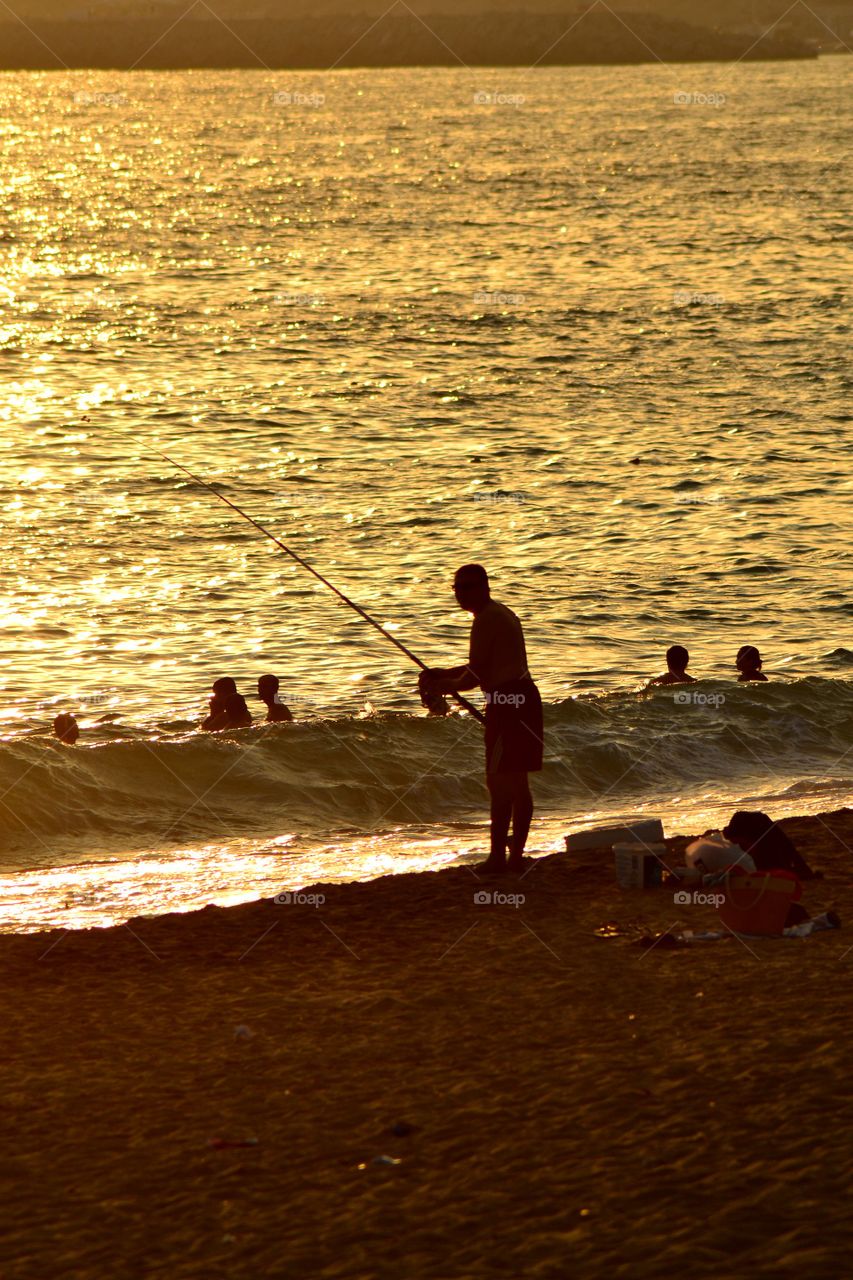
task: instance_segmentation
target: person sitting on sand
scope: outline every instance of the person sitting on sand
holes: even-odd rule
[[[278,693],[280,687],[278,678],[274,675],[268,674],[259,678],[257,686],[259,699],[267,706],[267,714],[266,719],[268,723],[287,722],[293,722],[293,717],[291,711],[279,698]]]
[[[722,834],[732,843],[737,845],[752,858],[757,871],[785,870],[791,872],[803,881],[821,877],[809,867],[785,832],[765,813],[758,811],[736,811]]]
[[[689,654],[687,649],[680,645],[672,645],[666,652],[667,672],[651,680],[646,688],[688,683],[697,683],[695,679],[687,673],[686,669],[689,661]]]
[[[767,681],[767,677],[762,672],[762,661],[759,651],[754,646],[746,645],[739,649],[736,659],[736,666],[740,674],[738,678],[739,682],[760,681]]]
[[[468,662],[452,669],[422,670],[418,684],[424,699],[480,687],[486,694],[485,746],[487,783],[491,799],[490,856],[480,869],[487,872],[520,871],[524,864],[523,855],[534,808],[527,775],[543,767],[543,724],[541,696],[529,673],[523,630],[518,617],[507,607],[491,597],[488,576],[483,566],[471,563],[458,569],[454,579],[454,595],[461,608],[473,614]],[[511,822],[512,838],[507,840]]]
[[[59,713],[53,723],[54,735],[62,742],[69,745],[75,744],[79,736],[79,727],[74,716],[69,713]]]
[[[207,717],[202,723],[201,728],[205,730],[213,730],[215,720],[223,714],[227,699],[237,693],[236,681],[229,677],[222,677],[215,680],[212,687],[213,695],[209,703],[209,713]]]

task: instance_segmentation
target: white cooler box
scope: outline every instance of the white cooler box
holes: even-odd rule
[[[650,845],[663,841],[664,833],[661,820],[654,818],[627,818],[616,820],[613,824],[606,827],[592,828],[571,833],[565,837],[567,852],[580,852],[596,849],[612,849],[615,845],[635,843]]]
[[[617,881],[623,889],[646,889],[659,887],[662,882],[668,851],[664,843],[646,845],[635,843],[618,843],[613,846]]]

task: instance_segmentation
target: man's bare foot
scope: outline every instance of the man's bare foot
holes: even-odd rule
[[[507,871],[515,874],[519,874],[526,870],[533,860],[522,855],[510,855],[507,864]]]
[[[502,874],[506,872],[507,867],[506,860],[502,858],[496,858],[491,855],[485,862],[478,864],[474,867],[475,872],[487,874]]]

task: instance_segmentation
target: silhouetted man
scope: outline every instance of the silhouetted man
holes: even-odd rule
[[[519,619],[509,608],[491,597],[486,569],[473,563],[458,569],[454,581],[454,593],[460,607],[474,614],[471,630],[469,660],[465,665],[449,669],[436,669],[422,672],[419,683],[422,694],[428,697],[481,687],[486,695],[486,719],[485,736],[487,781],[491,799],[491,845],[489,858],[480,869],[487,871],[520,870],[534,807],[527,774],[542,769],[543,751],[542,705],[539,692],[529,673],[523,631]],[[507,840],[511,822],[513,838]],[[508,842],[510,853],[507,864],[506,851]]]
[[[271,723],[280,722],[290,722],[294,719],[289,708],[279,700],[278,693],[280,685],[278,678],[274,675],[268,674],[259,678],[257,687],[260,700],[267,706],[267,722]]]

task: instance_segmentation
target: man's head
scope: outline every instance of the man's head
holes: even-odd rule
[[[761,670],[762,662],[759,651],[753,646],[747,645],[741,647],[738,652],[736,660],[736,668],[742,672],[756,672]]]
[[[260,700],[270,705],[275,699],[279,689],[279,679],[274,675],[268,674],[259,678],[257,687]]]
[[[227,677],[222,677],[214,681],[212,688],[215,695],[224,701],[228,697],[237,692],[236,684],[233,678]]]
[[[673,645],[667,650],[666,657],[667,665],[670,672],[677,674],[684,674],[689,661],[689,653],[685,647],[678,645]]]
[[[487,604],[490,598],[489,581],[487,573],[484,567],[478,564],[466,564],[457,570],[454,579],[454,595],[461,608],[471,612],[476,612]]]

